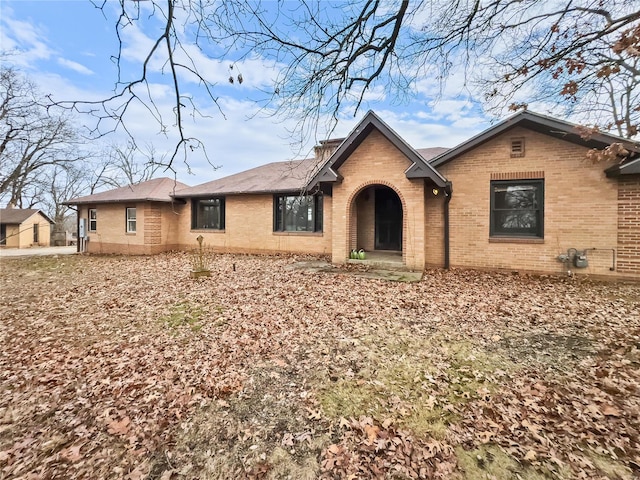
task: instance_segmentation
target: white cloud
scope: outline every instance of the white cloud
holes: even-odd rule
[[[486,120],[480,116],[468,116],[457,124],[455,122],[450,124],[430,119],[430,113],[426,111],[421,111],[414,113],[399,114],[389,110],[381,110],[376,112],[389,126],[414,148],[439,147],[452,147],[470,138],[484,129],[488,126]]]
[[[77,62],[63,58],[58,58],[57,61],[59,64],[76,72],[85,75],[93,75],[94,73],[93,71],[81,64]]]
[[[46,37],[44,31],[38,26],[26,21],[16,20],[13,16],[13,11],[7,7],[3,7],[3,13],[0,17],[0,42],[3,51],[12,54],[5,60],[12,64],[27,69],[32,68],[34,63],[39,60],[48,59],[54,54],[53,50],[48,46]]]

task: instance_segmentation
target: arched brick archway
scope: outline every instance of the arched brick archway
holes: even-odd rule
[[[400,190],[390,182],[383,180],[371,180],[357,186],[348,197],[346,214],[347,224],[346,249],[347,253],[353,249],[361,247],[358,236],[358,208],[357,204],[360,197],[367,189],[378,187],[385,187],[395,193],[400,202],[402,211],[401,240],[400,250],[402,251],[403,262],[405,260],[406,250],[407,228],[407,207],[405,199]],[[371,246],[369,246],[368,250],[371,250]]]

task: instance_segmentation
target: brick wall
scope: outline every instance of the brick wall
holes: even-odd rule
[[[439,268],[444,266],[444,206],[445,198],[441,190],[443,189],[438,189],[438,195],[434,194],[433,188],[425,188],[425,216],[424,220],[425,226],[425,265],[432,268],[437,267]]]
[[[516,128],[497,137],[443,166],[438,170],[453,183],[453,195],[450,205],[451,266],[462,267],[517,270],[547,273],[563,273],[568,268],[557,260],[557,256],[570,248],[583,249],[596,249],[588,251],[589,267],[585,269],[570,268],[576,274],[615,275],[619,272],[611,272],[612,251],[618,244],[618,187],[616,179],[608,179],[602,171],[609,165],[595,164],[585,159],[586,148],[523,128]],[[511,179],[544,178],[544,239],[523,240],[489,238],[490,212],[490,181],[498,178]],[[511,138],[524,138],[526,146],[524,156],[515,159],[510,156]],[[427,219],[439,228],[442,221],[438,210],[442,207],[427,203],[429,208]],[[428,259],[436,259],[440,256],[434,252]]]
[[[139,255],[158,253],[179,248],[177,232],[178,218],[184,214],[184,206],[178,204],[154,202],[141,202],[137,203],[123,203],[101,204],[93,206],[83,205],[79,211],[80,218],[87,219],[87,227],[89,226],[88,219],[88,208],[97,208],[97,228],[95,232],[88,232],[89,240],[87,247],[88,253],[123,254]],[[136,233],[126,233],[126,207],[136,207]]]
[[[362,249],[366,251],[370,251],[374,250],[375,242],[375,187],[368,187],[361,192],[356,199],[356,217],[355,222],[357,226],[357,235],[355,239],[352,239],[353,248]]]
[[[91,206],[84,206],[81,210],[81,216],[87,220],[87,231],[89,239],[87,250],[91,253],[111,253],[140,254],[145,253],[144,242],[144,233],[145,225],[143,204],[129,203],[125,204],[114,203]],[[126,207],[136,207],[136,233],[126,233]],[[96,232],[89,231],[88,208],[96,208]]]
[[[230,195],[225,198],[225,230],[219,231],[204,229],[191,229],[190,202],[184,207],[186,214],[180,216],[178,228],[181,249],[192,249],[197,243],[196,238],[201,234],[204,238],[204,244],[220,252],[255,253],[275,253],[279,252],[298,253],[329,254],[331,246],[331,224],[332,200],[330,196],[324,195],[323,218],[323,232],[273,232],[273,194],[258,195]]]
[[[143,207],[144,223],[144,245],[160,245],[162,242],[162,210],[160,205],[156,203],[146,202]]]
[[[640,275],[640,177],[636,176],[633,178],[626,178],[622,177],[619,181],[618,196],[618,271],[624,273]]]

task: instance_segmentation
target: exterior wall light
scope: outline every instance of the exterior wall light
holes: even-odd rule
[[[438,195],[439,191],[439,189],[437,188],[433,188],[432,191],[433,195],[436,196]]]

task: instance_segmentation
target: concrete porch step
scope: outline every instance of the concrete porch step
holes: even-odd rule
[[[380,269],[400,271],[409,271],[403,261],[401,252],[394,252],[374,251],[372,252],[366,252],[366,257],[364,260],[348,259],[347,262],[356,265],[364,265]]]

